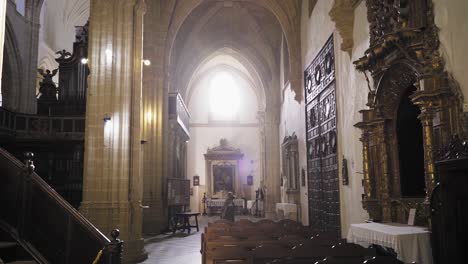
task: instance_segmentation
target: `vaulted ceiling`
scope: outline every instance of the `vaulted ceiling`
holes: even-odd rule
[[[252,2],[232,1],[222,2],[218,1],[206,1],[193,10],[179,29],[173,46],[171,62],[175,73],[173,89],[184,94],[193,74],[203,61],[212,54],[220,50],[233,50],[229,55],[249,65],[244,65],[252,71],[251,76],[257,75],[263,84],[270,83],[274,75],[279,73],[280,58],[283,33],[281,26],[272,12]]]

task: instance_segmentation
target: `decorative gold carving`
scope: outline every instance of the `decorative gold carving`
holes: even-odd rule
[[[369,169],[369,133],[368,131],[364,131],[361,137],[361,141],[363,144],[363,171],[364,183],[365,199],[372,199],[373,197],[372,192],[372,188],[370,180]]]
[[[354,62],[357,70],[365,73],[370,72],[373,78],[375,87],[369,89],[369,109],[361,111],[364,120],[355,126],[362,129],[364,184],[363,206],[373,218],[381,216],[382,221],[406,221],[408,208],[419,208],[420,218],[427,221],[428,210],[427,201],[435,186],[437,179],[434,167],[434,149],[448,141],[449,135],[461,132],[461,101],[456,85],[444,70],[444,62],[438,51],[439,47],[438,32],[434,22],[434,15],[432,9],[432,1],[420,0],[382,0],[366,0],[371,38],[370,47],[361,58]],[[425,170],[426,197],[409,201],[401,195],[400,183],[396,121],[397,111],[403,95],[407,88],[414,85],[417,89],[411,97],[414,104],[418,105],[421,111],[419,118],[422,124]]]

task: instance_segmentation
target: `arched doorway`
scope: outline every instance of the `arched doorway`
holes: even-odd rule
[[[424,197],[425,193],[424,164],[423,132],[421,123],[418,117],[422,111],[411,101],[410,95],[416,91],[416,86],[409,86],[403,94],[398,109],[396,123],[396,132],[398,143],[398,151],[401,194],[404,197]]]

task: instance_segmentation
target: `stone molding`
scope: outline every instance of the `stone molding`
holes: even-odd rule
[[[347,52],[351,57],[354,44],[353,36],[354,20],[354,10],[362,0],[335,0],[332,8],[329,13],[329,15],[333,22],[335,22],[336,27],[342,39],[342,42],[340,47],[342,51]]]

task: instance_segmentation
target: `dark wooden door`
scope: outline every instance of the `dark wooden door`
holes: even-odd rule
[[[309,216],[309,221],[311,228],[317,231],[334,233],[338,236],[341,232],[340,215],[339,179],[338,172],[337,145],[336,110],[336,98],[334,57],[333,39],[331,36],[326,44],[304,73],[306,101],[307,157]]]

